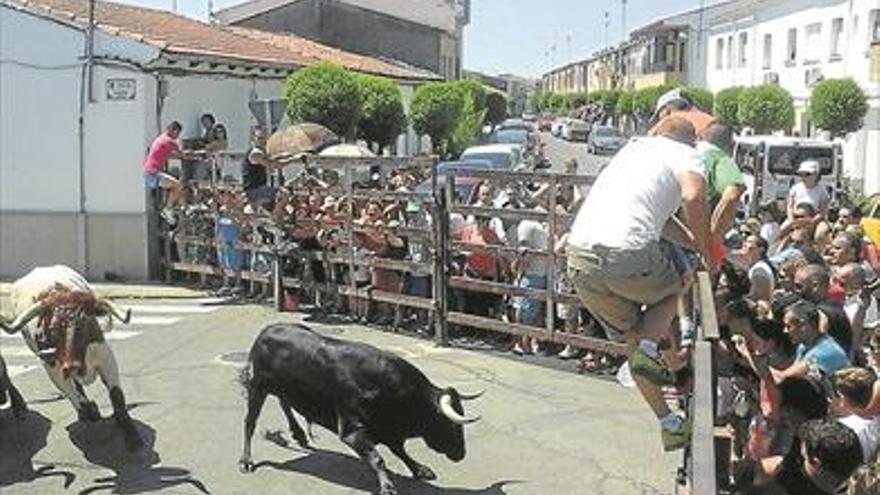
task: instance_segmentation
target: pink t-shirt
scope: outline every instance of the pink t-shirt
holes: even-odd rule
[[[163,133],[156,138],[151,145],[143,168],[144,174],[152,174],[162,171],[170,155],[174,152],[179,150],[179,146],[176,140],[172,138],[165,133]]]

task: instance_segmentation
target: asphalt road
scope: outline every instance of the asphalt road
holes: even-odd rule
[[[120,435],[110,418],[91,424],[78,423],[70,404],[60,399],[46,377],[14,338],[3,337],[0,344],[15,375],[13,379],[30,403],[31,411],[24,420],[14,421],[9,410],[0,410],[0,493],[6,495],[120,493],[267,495],[294,493],[328,495],[368,494],[375,490],[374,477],[332,433],[315,426],[314,453],[286,446],[278,435],[263,433],[280,431],[286,423],[274,399],[267,400],[253,444],[257,471],[247,476],[238,472],[244,408],[242,390],[236,382],[242,359],[260,328],[273,321],[299,321],[304,315],[278,313],[260,306],[202,307],[192,300],[136,302],[134,325],[114,329],[118,336],[110,340],[121,369],[123,386],[139,430],[149,448],[137,453],[126,453]],[[617,384],[486,353],[435,347],[431,342],[347,324],[314,325],[319,331],[380,346],[406,357],[440,386],[452,385],[466,391],[485,389],[487,393],[467,410],[484,418],[467,429],[468,456],[458,465],[430,451],[420,439],[407,444],[412,455],[437,471],[439,480],[429,483],[411,481],[403,464],[383,448],[381,452],[393,473],[401,494],[431,495],[608,494],[672,494],[674,473],[681,454],[662,454],[657,424],[635,392]],[[107,417],[111,410],[105,389],[98,382],[87,390]],[[233,362],[219,359],[226,353]]]
[[[542,141],[546,143],[545,153],[553,165],[551,170],[561,172],[564,162],[571,158],[577,159],[579,166],[579,173],[591,175],[597,174],[602,167],[610,161],[610,157],[603,155],[593,155],[588,153],[586,143],[582,142],[570,142],[554,137],[548,132],[543,132],[540,135]]]

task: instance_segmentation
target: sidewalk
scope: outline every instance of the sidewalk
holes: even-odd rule
[[[206,291],[197,290],[181,287],[147,283],[128,283],[124,284],[118,283],[111,283],[93,282],[92,286],[98,294],[104,297],[112,299],[130,298],[135,299],[161,299],[196,298],[209,296]],[[8,296],[11,288],[11,282],[0,282],[0,297]]]

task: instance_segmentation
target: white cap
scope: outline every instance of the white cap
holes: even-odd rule
[[[655,106],[655,110],[650,122],[651,122],[651,126],[658,121],[660,111],[666,106],[675,102],[680,102],[691,103],[688,99],[681,94],[681,88],[676,88],[668,91],[659,97]]]
[[[819,173],[820,167],[818,161],[812,160],[806,160],[801,162],[796,173],[801,174],[807,174],[816,175]]]

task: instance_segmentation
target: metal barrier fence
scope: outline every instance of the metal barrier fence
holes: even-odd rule
[[[323,195],[335,195],[347,208],[346,221],[340,225],[321,225],[339,232],[349,248],[342,253],[323,250],[281,252],[274,246],[258,242],[238,242],[237,247],[243,251],[269,258],[273,264],[270,270],[244,270],[240,278],[253,283],[273,285],[277,307],[281,308],[284,289],[306,288],[376,302],[422,309],[429,312],[437,341],[443,343],[449,338],[448,324],[457,325],[537,339],[621,355],[625,346],[610,341],[578,334],[557,331],[555,327],[555,307],[558,302],[580,309],[581,301],[573,293],[559,293],[556,286],[558,263],[565,255],[555,253],[557,233],[573,221],[573,214],[559,215],[556,211],[556,194],[547,194],[547,210],[527,209],[485,208],[464,204],[455,196],[455,184],[466,180],[499,184],[542,184],[554,191],[559,186],[581,187],[593,184],[593,177],[544,173],[475,171],[450,168],[439,178],[432,158],[342,158],[317,156],[285,168],[282,173],[293,177],[286,188],[296,197],[304,197],[317,192]],[[539,221],[547,225],[549,243],[546,249],[535,250],[504,246],[474,246],[454,238],[449,231],[450,214],[467,215],[486,215],[515,223],[525,220]],[[543,258],[547,263],[547,289],[533,289],[502,282],[480,280],[451,272],[450,263],[453,254],[474,248],[484,249],[502,257]],[[450,305],[448,288],[507,297],[529,297],[545,302],[545,323],[543,327],[509,322],[466,313]],[[355,222],[357,207],[368,199],[386,202],[414,202],[424,205],[430,219],[428,227],[415,228],[404,225],[363,226]],[[429,260],[393,259],[374,254],[364,259],[355,256],[354,238],[366,231],[376,231],[423,242],[431,247]],[[358,267],[392,271],[398,274],[417,272],[431,274],[433,290],[431,298],[408,296],[401,293],[358,287],[352,275]],[[204,246],[207,250],[216,244],[210,237],[166,233],[163,264],[167,280],[175,272],[194,273],[203,278],[222,275],[222,270],[209,263],[196,263],[173,259],[174,246],[179,252],[182,245]],[[336,267],[346,266],[349,275],[344,284],[340,279],[330,280],[322,286],[286,275],[283,267],[286,256],[321,263],[333,274]],[[426,180],[416,191],[358,189],[358,179],[377,172],[386,178],[390,172],[400,173],[417,170]],[[229,170],[229,165],[241,160],[243,153],[223,153],[214,158],[210,179],[194,183],[200,187],[216,192],[231,187],[220,178]],[[334,171],[339,180],[329,187],[316,187],[298,179],[322,176]],[[271,225],[274,220],[263,214],[252,214],[250,219],[253,223]],[[285,229],[307,226],[309,220],[297,219]],[[437,180],[447,178],[444,188]],[[209,218],[214,212],[204,212]]]

